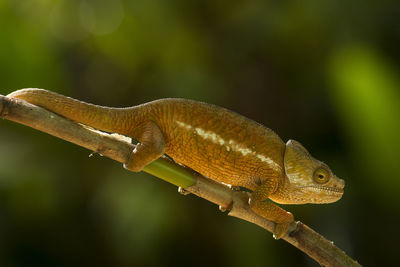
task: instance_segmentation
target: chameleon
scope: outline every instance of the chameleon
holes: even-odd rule
[[[7,96],[22,99],[30,103],[44,108],[71,120],[102,131],[116,133],[136,139],[138,143],[124,167],[134,172],[139,172],[148,164],[166,154],[178,163],[188,167],[208,178],[224,184],[246,189],[250,192],[249,206],[255,213],[275,223],[273,237],[279,239],[287,234],[290,225],[294,220],[294,216],[276,204],[333,203],[343,196],[345,182],[336,176],[326,164],[316,159],[297,141],[289,140],[285,143],[274,131],[233,111],[214,105],[187,99],[173,98],[160,99],[135,106],[123,108],[115,108],[91,104],[46,90],[29,88],[15,91]]]

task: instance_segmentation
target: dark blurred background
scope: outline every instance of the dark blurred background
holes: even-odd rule
[[[67,0],[13,1],[1,0],[0,7],[0,94],[7,94],[17,89],[29,87],[40,87],[93,103],[110,106],[129,106],[164,97],[179,97],[195,99],[223,106],[256,120],[277,132],[285,141],[290,138],[300,141],[315,157],[328,163],[337,175],[346,180],[345,195],[339,202],[328,205],[284,206],[297,218],[325,236],[365,266],[393,266],[399,254],[400,176],[399,160],[400,138],[400,5],[397,0],[367,1],[263,1],[103,0]],[[284,266],[318,266],[312,260],[286,242],[273,240],[271,234],[255,226],[219,212],[216,206],[196,197],[179,195],[175,187],[145,173],[133,174],[124,170],[121,165],[100,156],[88,157],[90,151],[15,123],[3,120],[0,125],[0,266],[7,266]]]

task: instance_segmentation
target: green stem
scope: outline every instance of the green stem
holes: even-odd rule
[[[186,188],[195,184],[196,180],[194,177],[194,173],[186,168],[178,165],[170,160],[164,158],[160,158],[147,166],[142,170],[148,173],[166,181],[182,188]]]

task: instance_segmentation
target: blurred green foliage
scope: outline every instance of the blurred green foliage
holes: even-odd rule
[[[389,197],[398,198],[400,183],[400,170],[397,165],[399,161],[398,150],[400,143],[399,135],[400,131],[400,85],[399,72],[373,49],[360,45],[353,45],[342,48],[333,55],[332,66],[332,79],[334,86],[334,96],[339,114],[351,139],[351,145],[354,150],[353,157],[357,158],[356,162],[370,180],[374,184],[379,195],[384,194]]]
[[[292,138],[302,142],[314,156],[327,162],[338,175],[346,180],[345,196],[339,202],[328,205],[285,206],[299,219],[317,230],[363,264],[385,266],[394,264],[398,253],[396,237],[400,234],[397,223],[400,213],[399,183],[400,119],[399,73],[400,61],[400,4],[394,0],[372,1],[227,1],[96,0],[42,0],[34,1],[0,0],[0,93],[5,94],[23,87],[38,87],[52,90],[89,102],[111,106],[129,106],[164,97],[183,97],[205,101],[232,109],[273,129],[285,140]],[[88,151],[20,125],[2,120],[0,130],[0,266],[128,266],[209,265],[232,266],[317,266],[296,249],[282,241],[274,241],[269,234],[255,226],[224,215],[213,205],[195,197],[178,195],[175,187],[149,175],[128,173],[120,165],[100,157],[87,158]]]

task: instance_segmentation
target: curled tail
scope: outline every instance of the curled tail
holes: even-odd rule
[[[42,89],[30,89],[22,89],[11,93],[6,97],[12,97],[22,99],[30,103],[44,108],[76,122],[84,124],[99,130],[118,133],[128,135],[134,126],[140,123],[143,112],[138,111],[141,106],[125,108],[114,108],[96,105],[77,100],[70,97],[65,96],[49,91]]]

